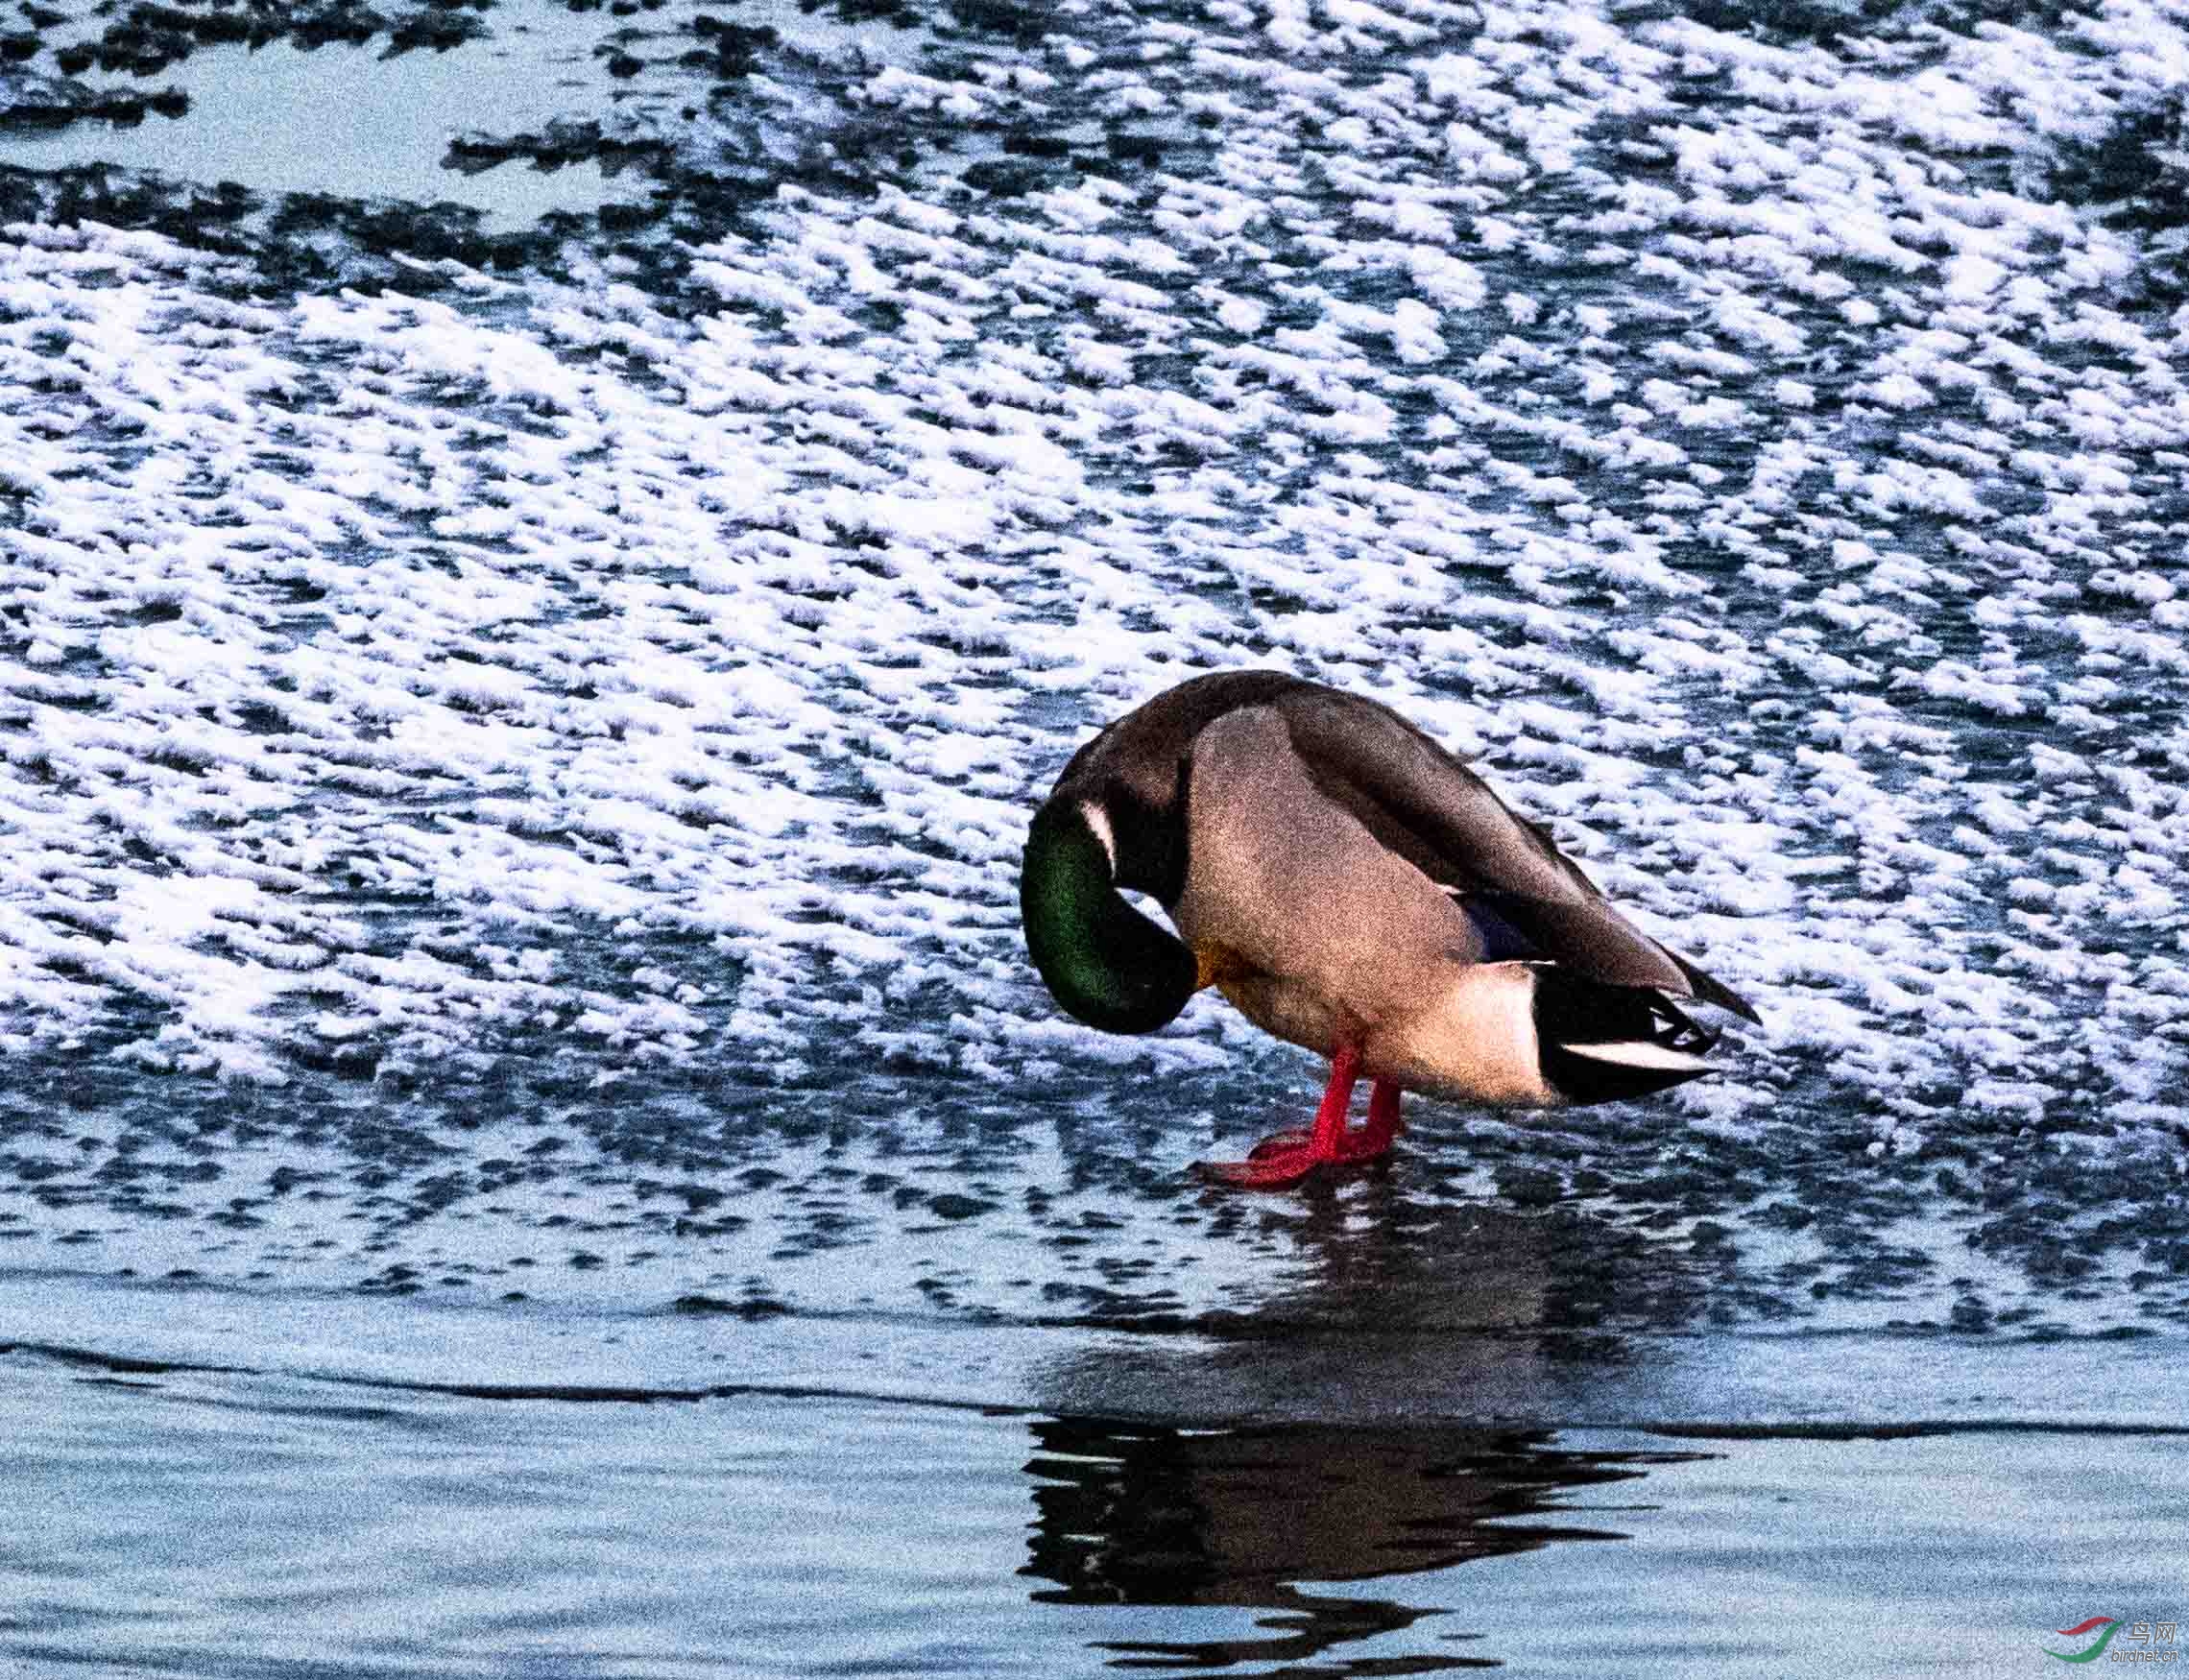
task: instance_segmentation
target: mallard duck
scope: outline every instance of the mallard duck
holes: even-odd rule
[[[1073,756],[1032,821],[1021,876],[1022,922],[1033,961],[1053,996],[1074,1018],[1108,1032],[1147,1033],[1174,1020],[1196,991],[1212,986],[1263,1030],[1330,1058],[1333,1071],[1311,1128],[1267,1138],[1244,1161],[1203,1164],[1216,1181],[1257,1188],[1291,1185],[1315,1170],[1383,1156],[1399,1132],[1402,1090],[1510,1108],[1552,1108],[1648,1095],[1703,1073],[1716,1039],[1680,1007],[1693,1000],[1758,1021],[1745,999],[1629,923],[1535,825],[1518,816],[1464,763],[1383,704],[1278,672],[1241,671],[1194,677],[1111,724]],[[1351,1093],[1361,1075],[1374,1081],[1364,1127],[1350,1128]],[[1169,916],[1175,935],[1127,901],[1126,889],[1152,897]]]

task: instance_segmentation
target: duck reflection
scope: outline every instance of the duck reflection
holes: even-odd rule
[[[1382,1331],[1532,1330],[1557,1334],[1624,1334],[1685,1329],[1704,1308],[1720,1256],[1699,1254],[1685,1234],[1670,1241],[1629,1215],[1612,1215],[1584,1202],[1564,1199],[1564,1180],[1554,1173],[1515,1169],[1502,1177],[1499,1195],[1436,1196],[1374,1180],[1324,1194],[1295,1197],[1287,1229],[1295,1263],[1271,1269],[1267,1286],[1241,1315],[1242,1323],[1293,1322]]]
[[[1404,1629],[1439,1610],[1407,1604],[1397,1594],[1310,1592],[1297,1583],[1351,1583],[1438,1570],[1567,1541],[1624,1539],[1613,1530],[1554,1520],[1560,1497],[1575,1489],[1639,1478],[1651,1467],[1696,1456],[1678,1452],[1595,1453],[1556,1450],[1550,1432],[1394,1426],[1280,1425],[1200,1431],[1111,1421],[1053,1420],[1035,1425],[1035,1526],[1024,1574],[1047,1583],[1031,1596],[1041,1603],[1230,1607],[1277,1613],[1260,1621],[1267,1636],[1191,1643],[1104,1643],[1119,1667],[1209,1668],[1245,1662],[1304,1664],[1342,1645]],[[1422,1650],[1311,1671],[1416,1673],[1499,1666],[1493,1656]]]
[[[1166,1325],[1167,1334],[1123,1334],[1076,1349],[1042,1369],[1035,1388],[1044,1410],[1059,1416],[1153,1416],[1157,1422],[1407,1424],[1428,1421],[1552,1427],[1578,1419],[1635,1422],[1688,1414],[1690,1371],[1668,1352],[1666,1333],[1691,1325],[1705,1296],[1688,1245],[1668,1243],[1576,1209],[1522,1213],[1494,1207],[1354,1198],[1299,1208],[1263,1270],[1234,1286],[1231,1305]],[[1095,1327],[1128,1332],[1141,1328],[1122,1315]]]

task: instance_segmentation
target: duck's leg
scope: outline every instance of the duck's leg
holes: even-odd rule
[[[1390,1081],[1379,1079],[1373,1083],[1366,1123],[1359,1129],[1341,1130],[1335,1142],[1335,1152],[1327,1158],[1334,1164],[1352,1164],[1378,1159],[1387,1153],[1402,1127],[1400,1116],[1400,1088]],[[1250,1152],[1250,1159],[1258,1157],[1277,1140],[1270,1140]],[[1297,1138],[1305,1135],[1294,1133],[1280,1136]]]
[[[1217,1182],[1242,1188],[1282,1188],[1298,1182],[1317,1166],[1367,1160],[1386,1151],[1398,1129],[1398,1088],[1385,1080],[1375,1081],[1367,1123],[1358,1134],[1347,1131],[1351,1100],[1359,1070],[1359,1051],[1356,1044],[1341,1042],[1334,1051],[1331,1076],[1311,1130],[1282,1132],[1259,1142],[1243,1162],[1201,1163],[1201,1172]]]
[[[1241,1188],[1282,1188],[1298,1182],[1318,1164],[1338,1159],[1347,1125],[1352,1094],[1359,1075],[1359,1047],[1342,1042],[1335,1047],[1331,1075],[1311,1130],[1281,1132],[1258,1143],[1245,1161],[1202,1163],[1199,1170],[1215,1181]]]
[[[1348,1138],[1346,1159],[1354,1161],[1372,1159],[1386,1153],[1402,1128],[1400,1109],[1401,1088],[1392,1081],[1378,1078],[1373,1085],[1366,1122],[1361,1130]]]

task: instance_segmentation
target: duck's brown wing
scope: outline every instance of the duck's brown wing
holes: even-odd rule
[[[1464,762],[1381,703],[1305,682],[1266,699],[1286,721],[1293,748],[1318,789],[1357,818],[1380,843],[1473,905],[1479,904],[1539,955],[1608,984],[1652,988],[1720,1006],[1752,1021],[1759,1019],[1747,1001],[1681,955],[1662,946],[1629,923],[1555,846],[1545,829],[1518,816]]]
[[[1112,722],[1075,753],[1060,774],[1048,802],[1092,802],[1102,807],[1110,822],[1117,885],[1151,895],[1171,907],[1184,888],[1187,860],[1187,778],[1195,741],[1210,724],[1237,710],[1316,686],[1286,673],[1250,669],[1207,674],[1177,684]]]

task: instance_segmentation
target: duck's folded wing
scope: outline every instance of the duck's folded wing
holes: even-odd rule
[[[1278,703],[1295,750],[1316,785],[1363,824],[1380,843],[1467,900],[1478,900],[1546,957],[1607,984],[1648,987],[1712,1003],[1755,1021],[1755,1011],[1738,994],[1631,924],[1554,846],[1546,830],[1513,813],[1485,782],[1451,753],[1387,708],[1361,697],[1317,688],[1293,691]]]

